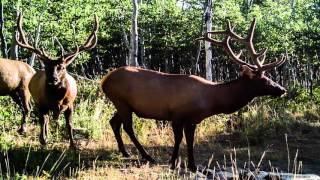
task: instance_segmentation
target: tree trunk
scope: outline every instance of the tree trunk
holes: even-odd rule
[[[131,48],[130,52],[129,65],[132,66],[139,66],[138,61],[138,27],[137,23],[138,13],[138,4],[137,0],[132,0],[133,5],[132,20],[131,37]]]
[[[140,34],[139,32],[140,36],[139,42],[140,50],[140,61],[141,59],[140,63],[142,67],[146,68],[145,59],[145,51],[144,36],[143,38],[144,34],[143,32],[144,32],[141,28],[140,30]]]
[[[38,25],[36,31],[35,35],[36,34],[34,42],[34,47],[38,48],[36,47],[38,47],[38,43],[40,38],[41,27],[40,24],[40,20],[39,19]],[[32,67],[34,66],[34,62],[36,55],[35,53],[32,53],[31,57],[29,59],[28,64]]]
[[[206,70],[206,79],[210,81],[212,81],[212,62],[211,64],[212,56],[212,51],[210,42],[206,41],[205,42],[206,61],[206,64],[205,62]],[[211,19],[212,13],[211,8],[212,10],[212,1],[210,0],[208,0],[207,6],[206,10],[205,15],[206,31],[208,32],[211,31],[212,25]]]
[[[125,42],[123,42],[125,46],[125,52],[126,58],[125,56],[126,61],[125,64],[128,65],[129,65],[130,54],[128,54],[128,51],[130,51],[130,46],[127,36],[126,32],[124,27],[122,25],[122,29],[123,41]]]
[[[7,58],[8,58],[7,47],[6,36],[5,38],[4,31],[4,10],[2,1],[0,0],[0,12],[1,10],[0,15],[0,31],[1,47],[2,57]]]
[[[13,59],[18,59],[18,46],[15,40],[15,36],[18,35],[19,35],[17,31],[14,29],[14,32],[12,36],[12,43],[10,49],[10,58]],[[17,11],[16,9],[16,18],[18,17],[19,13],[18,9]]]

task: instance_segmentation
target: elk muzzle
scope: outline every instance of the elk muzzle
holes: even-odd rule
[[[272,87],[270,95],[273,97],[281,97],[286,94],[286,89],[280,85],[274,82],[272,82],[271,87]]]

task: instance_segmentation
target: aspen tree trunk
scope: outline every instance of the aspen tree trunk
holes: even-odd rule
[[[14,29],[14,32],[12,36],[12,43],[10,49],[10,58],[13,59],[18,59],[18,46],[15,40],[15,36],[19,33]],[[20,11],[16,10],[16,19],[18,16],[19,12]],[[17,9],[19,9],[18,7]]]
[[[130,52],[129,65],[132,66],[139,66],[138,61],[138,27],[137,23],[138,13],[138,0],[132,0],[133,5],[132,20],[131,37],[131,48]]]
[[[38,48],[36,47],[38,47],[38,43],[40,38],[41,27],[40,25],[40,21],[39,19],[38,25],[36,30],[36,34],[34,43],[34,47]],[[32,53],[31,57],[29,59],[28,64],[32,67],[34,66],[34,62],[36,55],[35,53]]]
[[[140,46],[140,54],[141,62],[140,62],[142,67],[146,68],[145,61],[145,50],[144,39],[143,37],[144,33],[142,32],[145,32],[141,29],[140,28],[140,32],[139,35],[140,33],[140,38],[139,42]]]
[[[8,58],[7,48],[7,44],[6,39],[4,33],[4,10],[2,1],[0,0],[0,12],[1,10],[0,15],[0,31],[1,47],[2,57],[7,58]]]
[[[210,42],[206,41],[205,42],[206,61],[206,64],[205,62],[206,70],[206,79],[210,81],[212,81],[212,62],[211,64],[212,56],[212,51]],[[208,0],[207,7],[205,13],[205,17],[206,29],[207,33],[209,30],[210,32],[212,28],[212,24],[211,20],[212,12],[211,10],[212,6],[212,1],[210,0]]]

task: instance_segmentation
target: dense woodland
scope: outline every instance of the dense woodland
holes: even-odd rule
[[[115,178],[142,179],[175,179],[188,177],[179,170],[173,173],[167,166],[174,138],[169,124],[150,121],[134,116],[134,129],[138,138],[157,161],[155,166],[141,163],[134,146],[128,146],[129,153],[133,155],[132,159],[123,158],[118,152],[118,148],[109,121],[116,110],[111,102],[106,99],[100,91],[100,80],[109,70],[130,64],[132,16],[134,7],[131,0],[0,0],[0,57],[27,62],[36,70],[44,68],[36,56],[29,51],[18,46],[14,39],[17,34],[17,15],[23,11],[23,28],[30,44],[43,49],[52,56],[57,56],[61,53],[59,42],[67,52],[75,51],[75,46],[84,44],[93,29],[95,13],[99,18],[98,45],[91,50],[80,54],[68,68],[68,72],[77,79],[78,93],[75,103],[74,120],[75,137],[79,150],[77,155],[68,150],[65,122],[62,116],[56,121],[50,121],[49,143],[45,148],[39,144],[39,124],[34,110],[27,122],[28,130],[25,135],[19,135],[16,130],[20,124],[21,114],[18,106],[8,97],[0,96],[0,177],[27,179],[32,176],[47,179],[66,177],[90,179],[105,177],[109,179]],[[282,85],[288,90],[288,95],[281,98],[257,98],[239,111],[229,115],[221,114],[207,118],[197,127],[195,143],[195,156],[199,159],[196,163],[204,166],[220,168],[218,161],[229,165],[235,162],[231,158],[236,156],[239,168],[248,162],[250,171],[250,164],[259,163],[258,168],[270,170],[274,170],[270,163],[275,167],[290,172],[297,173],[296,165],[303,161],[304,173],[320,173],[320,159],[318,151],[320,147],[320,30],[320,4],[318,0],[212,0],[212,30],[224,30],[228,19],[235,27],[236,33],[245,36],[252,20],[256,17],[257,23],[254,38],[254,44],[257,51],[268,48],[266,62],[272,62],[283,54],[288,60],[278,68],[266,72],[268,77]],[[205,43],[196,39],[202,36],[206,29],[208,0],[138,0],[138,63],[140,67],[169,73],[190,74],[206,77],[206,60]],[[232,62],[221,48],[212,45],[212,80],[220,82],[229,81],[239,76],[239,66]],[[252,63],[247,52],[241,44],[232,41],[232,48],[237,52],[244,50],[242,60]],[[124,144],[130,144],[129,138],[124,135]]]
[[[73,73],[93,79],[98,75],[104,74],[108,68],[114,68],[128,64],[130,44],[130,35],[132,4],[130,0],[97,0],[93,1],[89,0],[55,1],[45,0],[32,0],[28,1],[2,1],[3,16],[1,22],[1,56],[23,60],[39,69],[39,64],[30,53],[24,50],[19,50],[13,39],[16,27],[16,17],[19,10],[24,12],[24,28],[30,41],[45,49],[54,55],[60,50],[56,40],[58,37],[64,48],[70,51],[78,44],[84,42],[93,26],[93,13],[97,14],[100,19],[100,28],[98,38],[98,46],[90,52],[80,56],[70,69]],[[267,61],[273,61],[283,53],[287,54],[288,61],[279,69],[270,73],[286,86],[300,86],[308,88],[312,92],[313,87],[320,84],[319,56],[320,46],[320,29],[319,25],[320,13],[320,4],[315,0],[269,0],[265,1],[237,0],[223,1],[217,0],[212,3],[212,18],[213,30],[224,29],[227,20],[231,21],[236,27],[238,33],[244,35],[253,18],[257,17],[257,24],[254,42],[258,51],[268,47]],[[204,76],[204,67],[205,59],[203,43],[195,40],[203,34],[205,17],[204,13],[206,5],[206,1],[190,0],[177,1],[173,0],[140,0],[139,5],[138,25],[139,41],[138,61],[140,66],[165,72],[176,73],[196,74]],[[221,49],[213,46],[213,56],[212,60],[213,74],[213,79],[218,81],[235,78],[237,71]],[[239,51],[242,47],[237,47]]]

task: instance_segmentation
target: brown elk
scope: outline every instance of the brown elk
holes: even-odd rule
[[[41,126],[40,141],[41,145],[45,145],[48,131],[48,124],[49,120],[48,117],[49,111],[53,111],[55,117],[56,117],[63,112],[66,120],[66,124],[70,140],[70,147],[75,147],[73,140],[72,117],[74,107],[73,103],[76,97],[77,91],[77,84],[73,77],[69,75],[66,69],[75,59],[80,52],[94,48],[97,43],[97,33],[99,24],[97,16],[95,16],[95,27],[91,34],[83,46],[78,47],[72,52],[65,54],[61,46],[61,53],[60,57],[54,58],[50,57],[42,48],[41,50],[30,45],[29,44],[26,39],[22,27],[22,16],[20,12],[18,19],[18,31],[21,36],[21,41],[16,37],[18,45],[35,53],[43,63],[45,65],[45,69],[37,72],[30,81],[29,88],[39,113],[39,121]]]
[[[14,102],[18,104],[22,112],[21,126],[18,131],[20,133],[26,133],[26,120],[29,116],[30,112],[30,93],[28,87],[29,82],[32,77],[35,73],[34,69],[26,63],[20,61],[14,60],[4,59],[0,59],[0,96],[5,96],[9,95],[14,101]]]
[[[207,117],[221,113],[231,113],[236,111],[247,104],[255,97],[269,95],[277,97],[283,95],[286,91],[285,89],[264,75],[264,71],[271,69],[282,64],[285,60],[283,57],[278,61],[269,64],[263,65],[266,53],[266,49],[261,53],[256,53],[254,49],[252,41],[256,21],[254,19],[249,30],[249,34],[247,38],[243,38],[235,34],[229,22],[228,30],[224,31],[209,32],[213,34],[222,34],[227,37],[222,41],[213,40],[206,34],[204,38],[201,38],[223,47],[235,63],[242,65],[242,71],[239,78],[230,82],[220,84],[211,82],[197,76],[189,75],[169,74],[133,67],[122,67],[115,70],[104,76],[101,82],[101,88],[106,95],[113,103],[117,111],[115,113],[110,122],[117,141],[119,150],[124,156],[128,156],[123,143],[120,133],[121,124],[139,151],[143,158],[151,162],[155,162],[147,153],[135,137],[132,125],[132,115],[133,111],[139,117],[171,121],[175,140],[173,153],[170,161],[171,167],[175,167],[175,162],[178,156],[179,146],[183,136],[183,130],[186,138],[188,157],[188,168],[194,171],[196,167],[194,162],[193,149],[195,126]],[[230,48],[230,37],[244,43],[248,49],[255,65],[249,64],[240,59],[240,55],[236,55]]]

